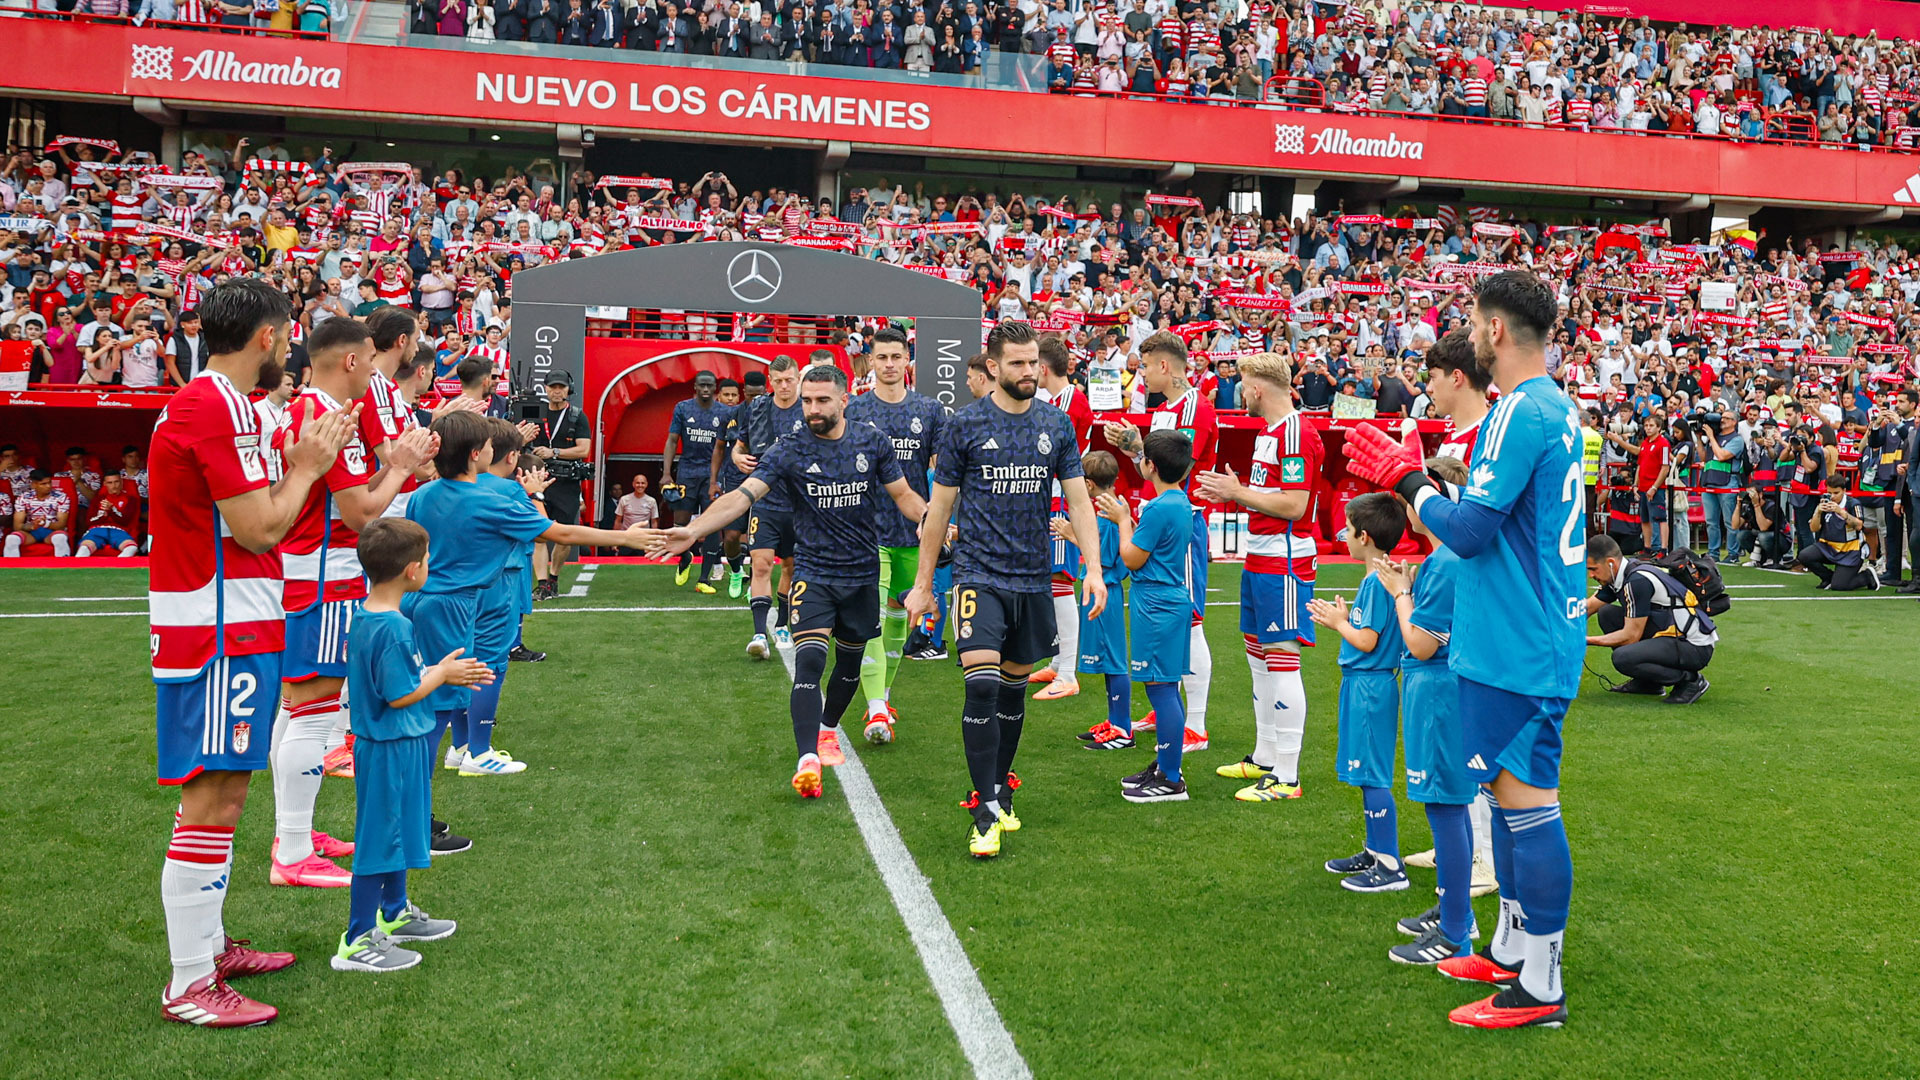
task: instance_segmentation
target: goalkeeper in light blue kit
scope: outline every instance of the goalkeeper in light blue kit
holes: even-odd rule
[[[1459,578],[1475,585],[1456,594],[1448,663],[1459,680],[1458,706],[1468,775],[1486,788],[1494,812],[1493,859],[1500,892],[1501,922],[1486,950],[1440,961],[1441,974],[1500,987],[1494,996],[1452,1010],[1452,1023],[1476,1027],[1560,1026],[1568,1016],[1559,972],[1572,884],[1572,862],[1558,800],[1562,723],[1577,688],[1585,653],[1583,440],[1577,409],[1546,374],[1544,345],[1560,314],[1554,292],[1532,273],[1509,270],[1479,283],[1471,322],[1476,364],[1490,373],[1502,396],[1482,424],[1459,503],[1451,501],[1421,470],[1421,461],[1377,428],[1357,428],[1344,444],[1354,475],[1399,493],[1428,532],[1461,559]]]

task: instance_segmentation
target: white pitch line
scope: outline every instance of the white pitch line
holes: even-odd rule
[[[1033,1076],[933,893],[925,875],[920,872],[854,748],[850,734],[843,730],[840,739],[846,763],[834,768],[863,839],[913,943],[965,1055],[979,1080],[1030,1080]],[[794,665],[791,647],[777,650],[792,679]]]

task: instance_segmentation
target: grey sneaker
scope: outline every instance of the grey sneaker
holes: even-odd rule
[[[403,970],[419,964],[423,958],[419,953],[396,946],[388,935],[376,927],[349,944],[343,932],[336,954],[329,960],[333,970],[377,973]]]
[[[1400,891],[1409,888],[1409,882],[1404,870],[1397,868],[1389,869],[1384,861],[1376,857],[1375,863],[1367,869],[1343,878],[1339,885],[1351,891],[1366,893]]]
[[[1389,952],[1390,959],[1400,963],[1415,965],[1436,965],[1442,960],[1471,954],[1471,947],[1466,944],[1453,944],[1445,939],[1436,926],[1411,942],[1390,947]]]
[[[433,918],[411,902],[398,919],[388,922],[382,913],[376,912],[376,927],[395,942],[428,942],[441,940],[452,935],[457,928],[457,923],[452,920]]]

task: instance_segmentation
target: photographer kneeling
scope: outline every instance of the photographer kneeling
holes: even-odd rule
[[[1702,673],[1711,661],[1717,636],[1713,621],[1699,605],[1699,599],[1670,574],[1653,564],[1625,558],[1617,542],[1607,535],[1595,535],[1587,543],[1587,572],[1600,587],[1587,602],[1587,612],[1597,617],[1602,634],[1587,636],[1588,644],[1613,648],[1612,665],[1629,680],[1610,689],[1615,693],[1659,695],[1665,687],[1672,687],[1665,700],[1671,704],[1694,704],[1710,686]]]
[[[1881,586],[1876,570],[1865,562],[1862,532],[1865,523],[1859,501],[1848,493],[1845,478],[1835,475],[1828,477],[1826,494],[1813,508],[1811,519],[1813,542],[1797,553],[1796,562],[1820,577],[1822,589],[1834,591],[1877,590]]]

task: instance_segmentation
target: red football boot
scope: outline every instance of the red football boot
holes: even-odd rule
[[[1456,1008],[1449,1013],[1450,1022],[1460,1026],[1495,1029],[1527,1027],[1561,1027],[1569,1015],[1564,1001],[1548,1003],[1537,1000],[1516,982],[1492,997]]]
[[[231,989],[215,972],[197,981],[178,997],[167,997],[168,987],[163,987],[163,1019],[205,1027],[245,1027],[266,1024],[277,1018],[277,1008],[248,998]]]
[[[215,959],[216,974],[222,980],[270,973],[287,968],[296,962],[296,956],[289,952],[266,952],[249,948],[250,941],[246,939],[234,939],[229,936],[225,938],[225,948]]]

